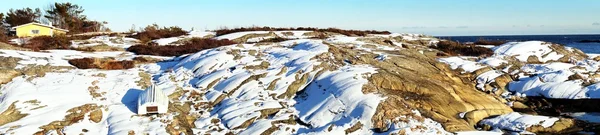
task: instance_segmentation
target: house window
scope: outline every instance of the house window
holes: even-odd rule
[[[34,34],[39,34],[39,30],[31,30],[31,33]]]

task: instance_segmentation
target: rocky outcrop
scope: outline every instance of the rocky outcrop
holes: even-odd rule
[[[15,104],[18,102],[13,102],[6,110],[1,113],[0,114],[0,118],[3,118],[1,119],[0,120],[0,126],[11,122],[16,121],[28,115],[29,114],[24,114],[19,111]]]
[[[447,66],[436,61],[435,58],[422,54],[415,50],[401,50],[396,52],[396,56],[389,56],[386,60],[380,61],[373,58],[378,55],[360,52],[350,49],[337,46],[332,46],[329,51],[339,61],[345,60],[353,64],[365,64],[372,65],[380,70],[375,74],[370,77],[368,86],[387,97],[378,107],[375,115],[372,120],[375,128],[381,131],[386,131],[388,127],[386,122],[398,116],[409,114],[411,109],[418,109],[423,115],[441,123],[448,131],[454,131],[473,130],[474,125],[480,120],[487,117],[512,112],[511,108],[493,97],[475,89],[474,85],[467,80],[459,78],[454,71],[450,70]],[[466,114],[465,117],[460,118],[460,114]]]
[[[50,131],[55,131],[57,135],[58,134],[63,134],[62,131],[63,128],[70,125],[81,122],[87,118],[92,122],[100,122],[102,119],[102,112],[101,107],[96,105],[97,104],[84,104],[86,105],[79,106],[68,110],[66,115],[63,120],[54,121],[46,125],[44,125],[40,127],[41,131],[40,131],[35,134],[44,134],[49,132]]]

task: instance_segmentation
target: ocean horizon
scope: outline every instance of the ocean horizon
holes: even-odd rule
[[[600,40],[600,34],[576,34],[572,35],[503,35],[489,36],[485,35],[481,36],[437,36],[437,38],[455,41],[460,42],[474,42],[479,40],[498,41],[496,40],[513,42],[514,41],[543,41],[555,43],[579,49],[586,53],[600,54],[600,42],[589,42],[590,41],[596,41]],[[587,40],[588,42],[584,42]]]

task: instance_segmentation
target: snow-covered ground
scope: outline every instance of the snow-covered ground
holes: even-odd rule
[[[511,113],[495,117],[496,118],[485,119],[479,122],[481,124],[489,125],[495,128],[522,133],[529,133],[525,130],[528,128],[536,125],[541,126],[545,128],[552,126],[555,122],[559,120],[558,118],[549,117],[543,116],[538,116],[522,114],[516,112],[512,112],[514,113]]]
[[[189,35],[184,35],[177,37],[173,37],[158,39],[152,41],[156,43],[159,45],[170,45],[175,42],[183,39],[194,38],[201,38],[210,37],[215,35],[215,32],[196,31],[195,31],[191,31],[187,34]]]
[[[568,99],[596,99],[600,98],[600,77],[597,73],[600,63],[594,59],[596,55],[580,56],[573,48],[565,47],[563,49],[557,48],[550,43],[539,41],[529,41],[525,42],[511,42],[491,48],[494,52],[492,56],[484,58],[462,57],[458,56],[454,57],[440,58],[437,60],[447,64],[453,69],[459,69],[467,73],[473,73],[478,70],[489,66],[492,69],[474,75],[476,86],[479,90],[486,91],[491,91],[495,92],[499,89],[504,89],[491,85],[501,76],[506,75],[513,76],[516,80],[507,82],[506,90],[501,94],[508,102],[506,103],[512,106],[513,97],[539,96],[547,98]],[[544,127],[552,126],[559,118],[521,114],[516,112],[480,121],[479,124],[489,125],[496,130],[512,131],[515,133],[529,133],[525,130],[532,126],[538,125]],[[594,113],[578,112],[580,113],[564,113],[563,115],[590,122],[598,122],[598,114]],[[535,57],[539,61],[531,61],[531,57]]]
[[[48,135],[59,132],[70,134],[206,134],[258,134],[263,133],[284,134],[389,134],[394,133],[417,134],[453,134],[444,130],[441,124],[429,118],[422,118],[420,111],[412,110],[413,116],[397,116],[394,122],[389,122],[389,131],[382,133],[376,133],[373,129],[373,117],[379,104],[386,99],[386,95],[364,92],[363,88],[372,74],[378,73],[378,69],[372,65],[351,64],[347,61],[330,63],[331,55],[325,55],[336,45],[342,44],[365,53],[372,53],[378,57],[367,58],[384,62],[394,53],[386,53],[401,50],[405,44],[396,41],[383,46],[360,39],[365,37],[332,36],[326,39],[309,39],[305,31],[275,31],[275,36],[293,40],[263,45],[245,43],[204,50],[180,57],[169,57],[147,56],[167,60],[157,63],[141,64],[132,69],[122,70],[75,69],[56,72],[51,71],[42,76],[19,75],[7,84],[0,85],[0,113],[9,109],[13,103],[19,112],[27,115],[16,121],[0,125],[0,134],[33,134],[44,129],[51,129],[50,123],[75,119],[57,131],[47,131]],[[474,78],[479,89],[484,89],[497,78],[505,74],[522,74],[519,81],[512,82],[509,89],[512,94],[539,95],[552,97],[583,98],[595,98],[600,96],[598,85],[582,86],[583,80],[568,80],[569,76],[586,71],[597,71],[599,63],[589,60],[570,63],[550,62],[560,59],[563,55],[556,53],[543,42],[516,42],[493,48],[496,55],[483,59],[472,57],[457,57],[439,58],[440,62],[449,64],[452,69],[459,69],[468,74],[487,67],[501,67],[510,63],[509,56],[526,62],[530,55],[537,57],[545,64],[527,64],[510,71],[510,66],[500,69],[487,71]],[[26,68],[32,65],[69,66],[68,59],[91,57],[105,58],[110,57],[120,60],[130,60],[140,55],[124,51],[88,52],[69,50],[50,50],[43,52],[0,50],[0,57],[15,57],[23,59],[16,63],[18,68]],[[481,121],[497,129],[493,131],[476,131],[458,132],[458,134],[501,134],[501,130],[522,131],[532,125],[548,126],[553,124],[556,118],[511,113]],[[170,108],[167,114],[147,116],[135,114],[137,96],[151,81],[170,98]],[[72,42],[74,47],[81,47],[105,44],[113,47],[126,48],[137,43],[135,39],[117,37],[99,36],[88,40]],[[179,40],[194,37],[206,37],[215,33],[192,31],[189,35],[153,40],[160,45],[170,45]],[[403,41],[424,40],[434,43],[436,39],[416,34],[394,34],[387,35],[370,35],[366,38],[401,37]],[[213,37],[217,39],[237,39],[248,34],[269,34],[268,30],[236,33]],[[91,110],[99,110],[102,114],[93,116],[89,110],[70,111],[71,109],[92,104]],[[574,113],[571,117],[594,119],[596,115]],[[274,36],[249,38],[247,42],[257,42]],[[78,112],[88,112],[78,117],[73,116]]]
[[[503,65],[509,65],[504,69],[499,69],[496,71],[490,71],[477,76],[478,87],[492,83],[495,78],[503,74],[519,75],[519,80],[512,82],[508,85],[508,90],[515,93],[522,94],[526,96],[542,96],[550,98],[566,98],[571,99],[594,98],[600,98],[600,90],[598,83],[592,83],[592,85],[584,86],[584,82],[598,82],[600,78],[591,78],[595,75],[593,72],[597,71],[600,66],[600,62],[589,59],[585,59],[581,61],[571,60],[567,63],[557,61],[565,56],[550,47],[552,44],[540,41],[529,41],[527,42],[512,42],[492,48],[494,55],[480,60],[476,58],[462,57],[456,57],[440,58],[438,61],[449,64],[452,69],[461,69],[469,73],[485,67],[497,67]],[[543,64],[534,63],[526,64],[515,70],[507,71],[513,65],[507,64],[511,57],[515,57],[519,62],[527,63],[529,56],[537,57]],[[583,78],[579,79],[568,79],[575,74],[580,74]],[[573,50],[566,47],[566,50]]]
[[[86,113],[80,120],[64,125],[60,132],[70,134],[168,134],[179,129],[190,128],[192,134],[256,134],[269,131],[275,134],[342,134],[352,127],[357,127],[353,134],[375,134],[371,129],[371,119],[378,105],[386,97],[375,93],[363,94],[362,88],[370,74],[376,73],[377,68],[367,65],[345,65],[333,70],[324,70],[323,63],[313,58],[328,52],[329,48],[324,42],[339,43],[349,43],[369,52],[370,48],[362,47],[365,43],[354,38],[345,36],[338,36],[325,40],[314,40],[305,35],[308,31],[279,31],[274,33],[278,36],[290,39],[298,39],[267,45],[256,46],[252,44],[234,45],[205,50],[183,57],[166,57],[148,56],[168,60],[164,62],[139,65],[132,69],[124,70],[73,69],[61,72],[50,72],[41,77],[19,76],[0,88],[0,113],[6,110],[14,103],[20,112],[27,115],[20,119],[0,126],[0,134],[33,134],[45,128],[57,133],[46,126],[52,122],[72,120],[66,116],[73,113],[69,110],[87,105],[94,105],[92,109],[101,111],[100,119],[92,118],[91,113]],[[95,57],[100,58],[111,57],[121,60],[130,60],[139,55],[121,51],[97,52],[85,52],[70,50],[50,50],[43,52],[35,52],[8,50],[0,50],[0,57],[15,57],[23,59],[17,62],[17,68],[25,68],[29,65],[71,66],[67,61],[74,58]],[[141,80],[152,81],[171,98],[172,104],[191,108],[186,111],[171,111],[165,115],[145,116],[135,114],[137,95],[146,87]],[[401,131],[408,133],[448,134],[440,124],[430,119],[423,121],[409,120],[405,123],[395,123],[390,132]],[[124,48],[137,44],[138,40],[120,37],[99,36],[88,40],[74,41],[72,47],[81,47],[101,45]],[[214,35],[212,32],[191,32],[190,35],[153,40],[160,45],[168,45],[181,39]],[[181,123],[170,128],[180,115],[193,116],[192,126],[182,127]],[[234,39],[252,33],[264,34],[269,32],[241,32],[215,37],[219,39]],[[380,46],[380,50],[396,50],[401,47]],[[386,54],[379,53],[378,60],[385,60]],[[417,126],[430,128],[413,130]],[[305,122],[305,125],[297,123],[295,119]],[[294,123],[284,122],[291,119]],[[412,38],[409,34],[404,37]],[[79,112],[86,110],[75,110]]]

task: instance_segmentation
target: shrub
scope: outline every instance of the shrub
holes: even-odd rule
[[[481,38],[477,41],[473,43],[476,45],[494,45],[496,46],[501,45],[507,43],[507,41],[501,40],[488,40]]]
[[[10,39],[10,37],[6,34],[5,33],[3,30],[0,30],[0,42],[3,42],[8,43]],[[0,29],[4,29],[2,28],[0,28]]]
[[[111,51],[124,51],[124,49],[120,47],[115,47],[104,44],[100,44],[102,45],[89,46],[83,47],[71,48],[71,49],[79,51],[90,52],[94,52]]]
[[[228,40],[205,39],[201,38],[193,38],[183,43],[185,44],[177,46],[171,45],[166,46],[146,45],[137,45],[129,47],[127,50],[136,54],[141,55],[148,55],[169,56],[179,56],[185,54],[194,53],[205,49],[209,49],[227,45],[237,44],[235,42]]]
[[[135,66],[134,61],[117,61],[110,59],[89,58],[82,58],[80,59],[72,59],[68,61],[69,63],[70,64],[80,69],[95,69],[114,70],[127,69],[134,68]]]
[[[80,59],[74,59],[68,60],[68,63],[80,69],[88,69],[99,68],[99,66],[95,64],[95,59],[91,58],[82,58]]]
[[[189,32],[183,30],[182,28],[176,26],[166,27],[160,28],[157,24],[153,24],[146,27],[140,32],[134,35],[130,36],[130,37],[138,39],[143,43],[145,44],[150,43],[151,39],[152,40],[163,38],[174,37],[185,35]]]
[[[259,41],[259,43],[274,42],[281,42],[289,40],[289,39],[284,38],[280,37],[276,37],[274,38],[270,38]]]
[[[473,45],[466,45],[451,41],[440,41],[434,48],[453,56],[490,56],[494,53],[491,49],[483,47],[481,47]]]
[[[332,32],[341,34],[349,36],[365,36],[368,34],[390,34],[390,32],[388,31],[363,30],[344,30],[336,28],[327,28],[325,29],[308,27],[288,28],[284,28],[264,27],[242,27],[238,28],[230,29],[225,28],[214,31],[216,32],[216,36],[226,35],[227,34],[239,32],[250,31],[285,31],[298,30],[307,31],[328,32]]]
[[[101,69],[110,70],[128,69],[134,68],[135,66],[134,61],[111,61],[104,63]]]
[[[70,47],[71,43],[69,38],[65,36],[60,35],[52,37],[50,36],[39,36],[31,38],[23,47],[31,49],[35,51],[53,49],[67,49]]]

